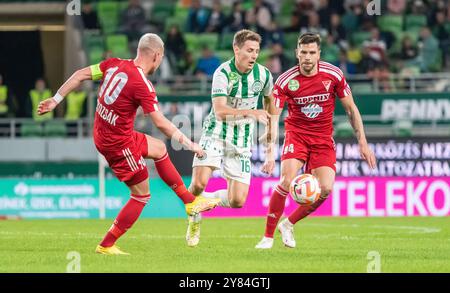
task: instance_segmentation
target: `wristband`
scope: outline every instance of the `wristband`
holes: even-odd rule
[[[64,98],[64,97],[57,92],[54,96],[53,99],[53,100],[59,104]]]

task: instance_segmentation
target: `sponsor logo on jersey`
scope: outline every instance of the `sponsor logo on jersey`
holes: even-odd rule
[[[325,81],[322,81],[323,84],[327,92],[328,92],[331,84],[331,81],[329,80]]]
[[[328,100],[330,96],[330,93],[325,93],[327,94],[322,94],[310,96],[302,97],[295,97],[293,98],[296,103],[301,105],[302,104],[306,104],[316,102],[323,102]]]
[[[290,91],[294,91],[298,90],[300,86],[298,81],[294,79],[292,80],[290,80],[288,84],[288,88]]]
[[[263,85],[261,81],[259,80],[255,80],[251,88],[252,91],[256,93],[259,92],[261,92],[263,88]]]
[[[108,109],[100,103],[98,103],[96,109],[96,111],[101,118],[105,121],[114,126],[116,126],[116,121],[119,116],[119,115],[113,113],[114,111],[115,110],[110,110]]]
[[[323,113],[323,108],[321,107],[317,104],[309,104],[306,106],[301,108],[301,112],[305,114],[308,118],[316,118],[322,111]]]
[[[225,94],[225,91],[223,89],[219,88],[215,88],[214,90],[213,88],[213,94]]]
[[[239,74],[238,74],[235,72],[230,72],[229,74],[229,78],[232,84],[234,84],[238,82],[240,77]]]

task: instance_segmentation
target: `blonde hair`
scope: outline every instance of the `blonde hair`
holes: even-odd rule
[[[138,51],[145,52],[152,51],[156,51],[163,50],[164,48],[164,43],[161,38],[157,35],[153,33],[145,33],[140,39],[138,45]]]
[[[236,47],[242,48],[242,47],[247,40],[255,41],[259,43],[260,45],[261,41],[261,36],[257,33],[250,30],[244,29],[243,29],[235,33],[233,40],[233,46],[238,46]]]

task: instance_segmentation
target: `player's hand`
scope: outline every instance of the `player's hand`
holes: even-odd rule
[[[258,121],[263,124],[268,124],[270,117],[269,113],[267,111],[263,110],[253,110],[252,114],[255,118]]]
[[[192,153],[193,151],[198,158],[202,158],[205,154],[204,150],[198,145],[198,144],[194,143],[192,145]]]
[[[51,111],[57,106],[57,102],[52,98],[49,98],[45,100],[40,102],[38,106],[37,113],[40,115],[42,115]]]
[[[362,143],[364,144],[360,144],[359,147],[362,160],[363,159],[366,161],[371,169],[375,169],[377,165],[376,164],[376,159],[374,153],[370,148],[367,143]]]

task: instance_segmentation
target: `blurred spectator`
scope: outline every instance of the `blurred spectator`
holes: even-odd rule
[[[288,27],[283,28],[283,31],[287,33],[293,32],[298,33],[300,32],[301,26],[300,16],[295,13],[291,14],[290,23]]]
[[[347,57],[347,53],[345,51],[341,50],[339,55],[339,59],[337,63],[337,66],[341,69],[345,76],[349,74],[356,74],[357,72],[356,64],[353,63],[349,61]]]
[[[191,6],[189,10],[187,22],[187,28],[189,32],[201,33],[205,31],[208,24],[209,13],[210,13],[208,9],[202,5],[200,0],[192,0]]]
[[[384,63],[387,61],[386,58],[386,46],[387,48],[385,41],[380,38],[380,33],[378,28],[373,28],[371,31],[371,36],[370,40],[368,40],[364,41],[362,45],[366,49],[368,53],[368,57],[374,60],[375,62],[380,63]]]
[[[439,45],[438,41],[432,34],[428,27],[423,27],[420,32],[419,45],[419,54],[417,60],[416,60],[421,69],[422,72],[428,72],[431,68],[436,63],[439,52]]]
[[[340,50],[338,46],[334,40],[333,36],[329,35],[326,37],[326,41],[322,44],[321,51],[321,60],[331,63],[334,65],[337,65],[339,60],[339,56]]]
[[[278,43],[274,43],[271,47],[271,52],[267,61],[265,65],[276,79],[282,72],[283,72],[287,70],[291,67],[291,62],[287,57],[284,52],[282,45]]]
[[[445,26],[450,24],[449,23],[446,19],[445,11],[439,10],[441,11],[437,11],[436,16],[435,14],[436,23],[433,29],[434,36],[439,40],[439,46],[442,52],[442,57],[443,65],[446,66],[447,64],[447,55],[450,50],[450,33]]]
[[[225,16],[223,12],[222,13],[221,1],[219,0],[214,0],[213,4],[213,8],[210,15],[209,16],[206,32],[222,33],[222,31],[225,25]]]
[[[253,8],[247,11],[247,21],[249,25],[254,25],[256,28],[256,32],[260,34],[262,38],[261,47],[265,47],[265,45],[269,36],[269,31],[271,28],[272,20],[273,18],[269,8],[267,6],[262,0],[255,0]]]
[[[270,44],[279,44],[283,45],[284,43],[284,35],[283,31],[278,25],[275,21],[272,21],[270,28],[268,32],[268,36],[269,38]]]
[[[13,97],[10,92],[8,86],[3,83],[3,78],[1,74],[0,77],[0,118],[4,118],[6,117],[13,116],[14,112],[14,102]]]
[[[418,49],[413,42],[410,36],[404,36],[401,43],[400,59],[404,61],[407,61],[412,60],[416,58],[418,54]]]
[[[65,119],[68,121],[73,121],[77,120],[86,115],[86,105],[87,95],[85,91],[83,90],[81,86],[79,86],[79,87],[72,91],[66,96],[65,100],[66,104],[66,108]]]
[[[336,13],[332,13],[330,16],[330,24],[328,28],[328,32],[334,39],[339,45],[341,47],[346,47],[346,31],[344,27],[343,27],[341,23],[340,16]]]
[[[226,24],[228,31],[233,32],[235,32],[245,28],[247,28],[246,12],[242,9],[242,5],[240,1],[235,1],[233,4],[232,8],[232,12],[230,14],[226,19]]]
[[[326,38],[328,34],[327,30],[321,26],[320,21],[319,15],[315,12],[310,12],[308,18],[308,24],[306,27],[302,27],[300,31],[300,34],[306,33],[308,32],[315,33],[319,34],[322,38]]]
[[[177,69],[179,73],[179,74],[184,75],[190,76],[194,74],[195,66],[195,61],[192,53],[188,51],[186,51],[183,57],[177,65]]]
[[[83,25],[85,29],[99,29],[99,25],[96,11],[94,11],[92,4],[93,3],[84,3],[82,7],[82,17]]]
[[[35,121],[41,121],[48,120],[53,118],[53,111],[47,113],[43,115],[38,115],[37,112],[38,106],[40,102],[51,97],[52,97],[52,93],[50,89],[47,88],[45,80],[42,78],[38,78],[35,83],[35,88],[29,91],[29,99],[28,108],[31,115]]]
[[[165,42],[165,47],[167,58],[168,58],[172,68],[178,70],[178,63],[184,58],[186,51],[186,42],[182,33],[177,25],[172,25],[169,30]]]
[[[353,40],[350,39],[348,43],[347,54],[347,58],[349,62],[354,64],[359,65],[362,59],[362,54],[361,50],[357,47]]]
[[[140,5],[140,0],[128,0],[128,6],[122,13],[120,23],[119,32],[123,33],[127,35],[130,41],[134,41],[140,38],[142,34],[151,31],[150,26],[146,22],[145,12],[144,8]]]
[[[405,12],[406,6],[406,0],[389,0],[387,1],[387,5],[388,13],[390,14],[401,15]]]
[[[329,0],[320,0],[319,10],[317,12],[320,20],[323,27],[329,27],[330,25],[331,20],[331,16],[333,12],[332,9],[329,4]]]
[[[292,12],[299,17],[299,23],[300,27],[307,27],[308,25],[309,19],[309,15],[311,12],[315,12],[316,8],[314,5],[313,1],[309,0],[304,0],[296,2],[295,10]]]
[[[212,77],[212,76],[214,72],[220,65],[220,59],[216,56],[213,53],[210,48],[206,45],[202,47],[202,56],[198,59],[197,64],[195,71],[196,76],[201,76],[205,75],[208,77]]]
[[[410,2],[410,10],[411,14],[418,15],[422,15],[427,14],[427,9],[428,9],[424,2],[421,0],[415,0]]]

